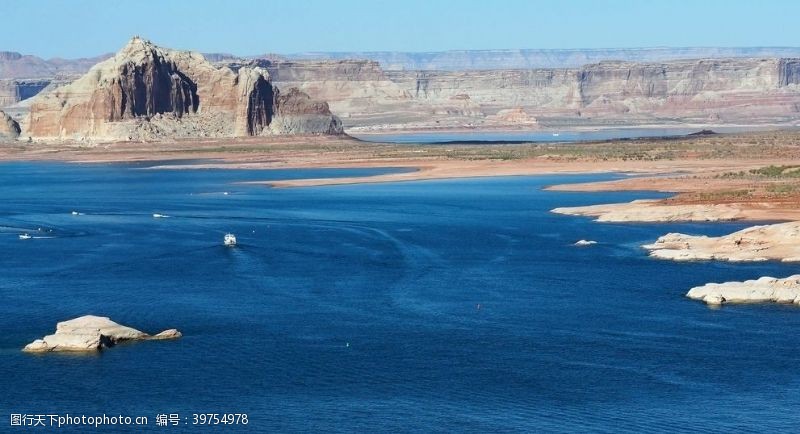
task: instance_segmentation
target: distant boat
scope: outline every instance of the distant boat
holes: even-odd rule
[[[237,242],[235,235],[231,233],[227,233],[224,237],[223,242],[225,246],[234,246],[238,243]]]
[[[552,133],[552,136],[557,137],[561,135],[558,133]]]
[[[74,215],[78,215],[80,214],[76,211],[72,211],[71,214]]]
[[[31,235],[27,233],[24,233],[19,235],[19,239],[23,240],[27,240],[32,238],[32,236]]]
[[[170,216],[162,214],[155,213],[151,215],[153,216],[151,217],[156,218],[167,218]]]

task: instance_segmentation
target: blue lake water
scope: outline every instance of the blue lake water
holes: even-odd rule
[[[572,129],[557,130],[503,131],[482,130],[458,132],[448,131],[442,132],[396,133],[352,134],[358,138],[365,141],[412,144],[418,143],[439,144],[451,144],[461,142],[571,142],[656,137],[667,137],[682,136],[700,131],[702,128],[681,127],[641,128],[625,127],[627,128],[610,128],[578,130]],[[770,127],[735,127],[717,126],[712,129],[718,133],[730,133],[750,131],[768,130]]]
[[[800,422],[800,309],[776,305],[733,306],[715,310],[683,297],[690,287],[708,282],[796,274],[800,267],[779,264],[675,263],[651,260],[638,246],[671,231],[718,235],[742,228],[743,224],[605,224],[549,213],[550,208],[660,196],[653,193],[570,193],[541,191],[548,184],[610,178],[606,176],[513,177],[287,189],[237,185],[235,181],[371,174],[371,170],[149,170],[140,166],[3,163],[0,172],[0,431],[10,430],[9,414],[63,414],[148,416],[151,431],[158,413],[176,413],[191,420],[191,413],[248,413],[249,425],[225,428],[232,432],[374,432],[689,431],[793,431]],[[23,345],[53,330],[56,322],[91,312],[152,333],[175,326],[185,334],[181,340],[120,345],[95,356],[32,355],[19,352]],[[225,231],[235,232],[241,246],[227,249],[220,244]],[[570,245],[583,237],[600,243],[584,249]],[[142,427],[115,427],[103,432],[140,432]],[[18,240],[21,230],[42,238]],[[153,219],[156,212],[172,218]]]

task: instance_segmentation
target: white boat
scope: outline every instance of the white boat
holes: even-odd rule
[[[235,246],[237,242],[235,235],[231,233],[227,233],[224,237],[223,242],[225,246]]]
[[[170,216],[162,214],[155,213],[151,215],[153,216],[151,217],[156,218],[167,218]]]
[[[552,133],[552,136],[557,137],[561,135],[558,133]]]
[[[19,235],[19,239],[24,240],[31,239],[32,237],[31,235],[27,233],[24,233]]]

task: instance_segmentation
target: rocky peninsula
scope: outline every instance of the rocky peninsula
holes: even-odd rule
[[[721,237],[696,236],[677,233],[669,233],[657,239],[655,243],[642,246],[650,251],[649,255],[654,258],[679,261],[708,260],[721,260],[735,262],[752,262],[772,260],[787,262],[800,262],[800,222],[788,222],[778,224],[754,226]]]
[[[35,353],[58,352],[94,352],[111,347],[121,342],[131,341],[177,339],[183,335],[176,329],[165,330],[155,335],[151,335],[133,328],[118,324],[107,317],[103,317],[91,315],[86,315],[70,320],[57,323],[55,333],[34,341],[24,347],[22,351]]]
[[[676,205],[664,204],[657,200],[637,200],[629,203],[605,204],[588,206],[555,208],[551,212],[560,214],[595,217],[597,222],[708,222],[737,220],[743,218],[743,214],[739,208],[726,204],[702,204]]]

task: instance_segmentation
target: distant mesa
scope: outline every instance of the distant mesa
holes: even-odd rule
[[[115,345],[120,342],[131,341],[177,339],[183,335],[177,330],[169,329],[155,335],[150,335],[136,329],[118,324],[107,317],[103,317],[91,315],[86,315],[70,320],[57,323],[55,333],[36,340],[24,347],[23,351],[40,353],[51,352],[95,352]]]
[[[34,138],[65,139],[143,140],[190,137],[233,137],[278,134],[338,134],[342,132],[341,123],[325,102],[313,101],[305,94],[293,88],[283,93],[271,83],[269,74],[265,69],[252,65],[233,68],[213,65],[198,53],[161,48],[142,38],[134,37],[125,47],[112,57],[92,67],[86,74],[69,84],[36,96],[31,104],[26,134]]]

